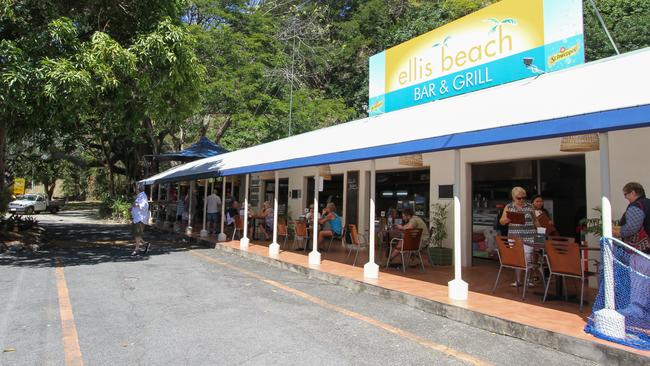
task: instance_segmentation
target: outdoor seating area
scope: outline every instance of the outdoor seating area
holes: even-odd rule
[[[472,292],[535,305],[555,310],[577,314],[584,321],[589,314],[590,306],[596,295],[596,290],[584,285],[579,276],[574,276],[563,267],[543,266],[547,273],[551,268],[553,276],[539,276],[539,280],[533,283],[529,280],[527,288],[516,288],[511,285],[516,279],[513,271],[502,271],[503,267],[526,269],[522,263],[520,268],[514,262],[524,263],[522,247],[518,249],[521,259],[510,259],[517,254],[507,254],[501,266],[493,260],[476,259],[471,267],[464,268],[463,272]],[[404,242],[399,255],[389,261],[385,251],[379,250],[382,244],[378,239],[375,262],[380,265],[381,274],[389,274],[414,280],[446,287],[448,282],[453,279],[453,266],[432,265],[424,250],[419,250],[419,230],[407,230],[406,240],[394,238],[388,243],[391,253],[397,242]],[[332,240],[331,248],[318,247],[324,263],[337,263],[346,267],[362,268],[358,263],[365,264],[368,260],[368,243],[367,234],[362,234],[357,231],[356,225],[348,225],[350,235]],[[278,242],[281,256],[290,254],[299,256],[305,262],[312,245],[312,234],[302,220],[296,220],[294,226],[288,229],[288,235],[284,234],[285,226],[279,224]],[[272,242],[251,238],[250,245],[256,248],[266,248],[263,254],[268,255],[268,247]],[[230,239],[227,245],[239,248],[239,241]],[[218,243],[215,235],[200,239]],[[200,238],[200,228],[193,231],[193,237]],[[579,300],[583,298],[586,306],[582,310]],[[511,244],[512,250],[517,251],[517,246]],[[352,242],[346,242],[345,237],[352,238]],[[547,245],[558,242],[548,240]],[[239,237],[239,229],[234,237]],[[227,238],[233,238],[231,233]]]

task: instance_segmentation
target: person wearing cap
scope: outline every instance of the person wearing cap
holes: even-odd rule
[[[144,229],[145,223],[147,223],[149,219],[149,215],[148,198],[145,192],[145,185],[141,183],[137,185],[138,194],[131,208],[132,220],[132,232],[135,242],[135,248],[131,255],[134,256],[139,254],[140,246],[144,241],[142,237]],[[145,254],[149,249],[150,244],[147,242],[144,252]]]

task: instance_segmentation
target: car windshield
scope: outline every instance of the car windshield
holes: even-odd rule
[[[24,195],[18,198],[20,199],[30,201],[36,201],[37,197],[36,195]]]

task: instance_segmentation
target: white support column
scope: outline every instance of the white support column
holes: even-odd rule
[[[226,198],[225,200],[226,195],[227,177],[225,176],[223,177],[222,178],[222,200],[221,215],[220,232],[218,236],[218,242],[222,242],[226,241],[226,235],[224,231],[225,225],[225,206]]]
[[[602,222],[603,236],[612,238],[612,210],[610,198],[611,191],[610,180],[610,169],[609,152],[608,133],[606,132],[600,134],[599,138],[600,142],[601,182],[602,196],[601,200],[602,210]]]
[[[277,256],[280,250],[280,246],[277,241],[278,214],[278,206],[279,184],[279,172],[275,171],[274,200],[273,215],[274,213],[273,230],[273,240],[269,247],[269,256]]]
[[[343,202],[342,207],[342,224],[343,226],[347,225],[347,187],[348,189],[347,180],[347,171],[345,171],[343,175],[343,193],[342,198]]]
[[[320,265],[321,261],[321,255],[318,251],[318,211],[319,207],[318,204],[319,182],[320,179],[319,172],[320,174],[319,167],[316,167],[316,172],[314,178],[314,208],[313,231],[313,250],[309,254],[308,264],[313,265]]]
[[[250,174],[246,174],[245,181],[245,185],[244,208],[244,218],[243,236],[240,240],[240,249],[247,249],[249,245],[250,241],[247,236],[248,224],[248,208],[249,186]]]
[[[602,263],[604,295],[605,305],[603,309],[599,310],[594,313],[594,324],[596,329],[602,333],[614,338],[625,339],[625,317],[615,309],[614,277],[613,264],[613,254],[611,250],[611,244],[606,244],[602,246],[603,254],[603,263]],[[612,211],[610,198],[611,190],[610,181],[609,152],[608,133],[599,133],[600,153],[600,164],[601,184],[602,194],[601,198],[602,212],[602,223],[603,237],[612,238]]]
[[[165,215],[163,227],[165,229],[173,229],[173,223],[167,220],[169,219],[167,209],[168,205],[170,205],[172,201],[171,200],[171,182],[165,184],[167,184],[166,200],[167,204],[165,207]],[[172,214],[174,218],[174,223],[176,218],[176,213],[175,210]]]
[[[461,204],[460,200],[461,186],[461,169],[460,150],[456,149],[454,152],[454,184],[453,188],[454,200],[454,280],[448,282],[448,290],[449,298],[456,300],[467,300],[468,296],[468,284],[462,280],[462,265],[461,260],[462,256],[461,229]]]
[[[205,186],[204,187],[204,197],[203,216],[203,220],[202,229],[200,233],[200,237],[207,237],[208,235],[208,230],[206,229],[207,215],[207,199],[208,185],[208,181],[206,178],[204,181]]]
[[[239,197],[235,197],[234,193],[235,183],[235,176],[233,176],[231,182],[231,197],[233,201],[239,201]]]
[[[364,277],[368,278],[377,279],[379,274],[379,267],[375,262],[375,212],[375,204],[376,194],[375,190],[376,182],[376,178],[375,159],[371,160],[370,183],[370,189],[369,230],[369,261],[364,266]]]
[[[193,205],[193,190],[195,182],[192,180],[189,185],[189,195],[188,206],[187,211],[188,209],[188,226],[187,226],[185,231],[186,235],[191,235],[193,230],[192,226],[193,220],[193,209],[192,211]]]
[[[148,200],[150,204],[149,205],[149,216],[148,225],[152,225],[154,220],[153,213],[153,205],[151,204],[153,201],[153,184],[151,184],[150,187]]]

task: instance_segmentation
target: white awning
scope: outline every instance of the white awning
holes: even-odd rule
[[[144,180],[146,184],[268,171],[372,159],[416,153],[437,151],[594,132],[650,126],[650,47],[645,49],[551,73],[373,117],[366,118],[196,161],[176,167]]]

